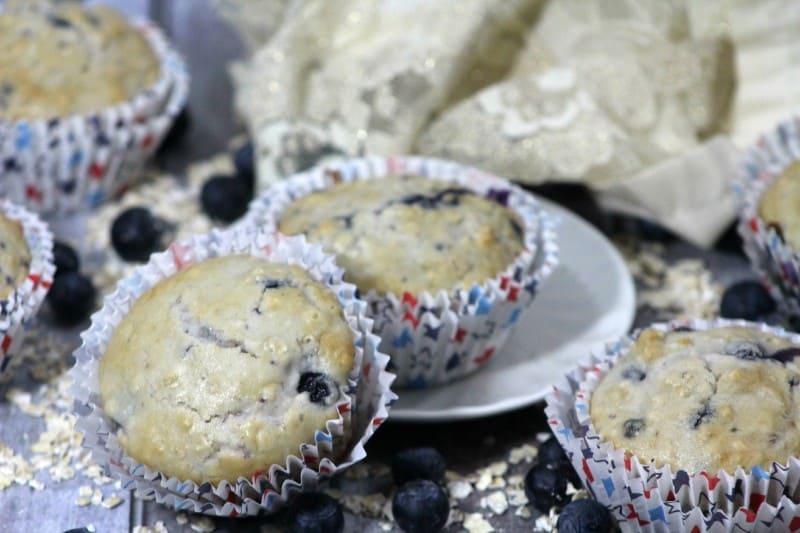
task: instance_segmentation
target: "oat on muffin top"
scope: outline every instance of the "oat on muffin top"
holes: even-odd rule
[[[291,235],[304,233],[309,241],[321,244],[325,250],[336,255],[337,261],[345,270],[345,278],[366,292],[373,289],[380,294],[388,292],[400,295],[404,292],[417,293],[468,287],[495,277],[511,264],[523,249],[523,232],[521,220],[513,211],[458,184],[412,176],[359,180],[337,185],[302,197],[290,204],[280,216],[280,232]]]
[[[139,31],[131,27],[119,13],[107,6],[82,7],[73,3],[58,4],[12,0],[0,9],[0,119],[40,119],[94,111],[126,101],[154,84],[159,74],[159,64],[149,44]]]
[[[23,229],[20,223],[0,214],[0,300],[6,299],[15,289],[23,283],[29,272],[31,258],[30,251],[25,240]]]
[[[720,468],[732,473],[738,465],[747,470],[756,465],[768,469],[773,461],[785,463],[789,455],[800,455],[800,393],[800,367],[795,357],[800,356],[800,348],[781,337],[749,327],[727,327],[701,331],[679,331],[666,333],[652,329],[643,331],[628,354],[620,358],[614,367],[600,382],[591,399],[590,416],[599,434],[605,439],[637,456],[644,464],[654,459],[658,465],[669,463],[674,471],[684,470],[691,474],[702,470],[715,473]]]
[[[786,168],[770,186],[764,192],[759,204],[759,216],[768,224],[772,224],[786,242],[795,249],[800,250],[800,161],[796,161]]]
[[[117,434],[125,451],[136,460],[169,475],[198,482],[236,479],[285,460],[289,454],[299,454],[299,444],[313,441],[316,430],[324,430],[326,421],[338,418],[335,404],[347,386],[347,376],[353,365],[354,340],[337,298],[327,286],[315,280],[299,266],[274,264],[253,256],[237,255],[209,259],[181,271],[145,291],[118,325],[99,364],[100,395],[104,410],[119,426]]]

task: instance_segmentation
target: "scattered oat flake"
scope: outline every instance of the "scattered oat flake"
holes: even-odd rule
[[[449,470],[445,472],[445,479],[448,481],[462,480],[465,478],[456,472]]]
[[[526,520],[531,518],[531,513],[529,509],[525,506],[522,506],[517,508],[514,514],[517,516],[522,518]]]
[[[447,487],[448,491],[450,497],[456,500],[462,499],[467,497],[472,492],[472,488],[471,484],[466,481],[458,479],[460,480],[454,480],[447,483]]]
[[[381,493],[377,493],[366,495],[341,495],[340,502],[346,509],[355,514],[376,518],[382,516],[385,505],[387,501],[386,497]]]
[[[509,453],[509,463],[513,464],[517,464],[523,461],[529,463],[538,456],[538,447],[528,444],[523,445],[512,449]]]
[[[491,482],[487,488],[490,489],[497,489],[504,488],[507,484],[505,479],[502,477],[494,477]]]
[[[464,528],[471,533],[489,533],[495,530],[488,521],[487,522],[480,513],[472,513],[465,516],[463,523]]]
[[[508,485],[511,487],[517,488],[518,487],[522,487],[524,482],[524,476],[522,475],[512,475],[507,478]]]
[[[135,526],[132,533],[170,533],[162,521],[157,521],[153,527],[143,526]]]
[[[489,471],[485,470],[480,473],[480,476],[478,480],[475,484],[476,489],[480,491],[484,491],[488,488],[491,483],[493,478],[491,473]]]
[[[496,515],[500,515],[506,512],[508,508],[508,502],[504,493],[497,491],[499,492],[494,492],[481,499],[480,504],[482,508],[488,508]]]
[[[528,500],[527,496],[523,490],[510,488],[506,489],[506,493],[508,500],[509,504],[516,507],[523,506],[528,504]]]
[[[551,509],[548,515],[543,515],[536,519],[534,529],[534,531],[538,532],[547,533],[555,531],[555,527],[557,523],[558,516],[554,509]]]
[[[508,468],[508,464],[504,462],[500,461],[501,462],[496,462],[489,465],[486,469],[494,476],[502,476],[507,472]]]
[[[212,520],[206,517],[199,517],[195,518],[192,518],[190,526],[192,530],[201,533],[210,533],[215,530],[215,526]]]
[[[108,509],[112,509],[116,507],[121,504],[124,500],[118,496],[113,495],[103,500],[101,504],[104,508]]]

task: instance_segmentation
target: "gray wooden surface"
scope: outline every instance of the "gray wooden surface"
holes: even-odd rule
[[[191,128],[178,147],[165,155],[163,162],[169,169],[180,171],[187,163],[224,149],[229,138],[238,131],[231,112],[231,87],[226,71],[226,62],[242,55],[243,49],[234,32],[218,21],[206,0],[165,0],[151,6],[147,0],[120,0],[111,2],[133,13],[150,14],[164,26],[188,61],[192,74],[192,89],[190,98]],[[434,445],[444,452],[453,470],[465,475],[494,461],[505,460],[511,447],[534,442],[536,432],[547,430],[541,404],[524,409],[479,421],[429,425],[387,423],[368,446],[368,462],[375,464],[387,461],[395,451],[411,445]],[[98,532],[122,532],[131,530],[136,525],[153,525],[160,520],[173,532],[191,531],[190,524],[178,525],[175,512],[149,502],[142,502],[128,495],[122,504],[110,510],[94,506],[79,507],[74,504],[80,486],[90,484],[79,477],[70,481],[54,484],[37,493],[28,487],[14,486],[0,493],[0,531],[18,532],[60,532],[70,528],[93,525]],[[698,250],[687,244],[676,243],[669,246],[667,254],[670,258],[698,257],[707,261],[720,282],[725,284],[736,279],[752,277],[744,259],[737,256]],[[22,450],[44,428],[41,419],[20,415],[17,409],[0,400],[0,440]],[[497,531],[523,531],[532,529],[532,522],[523,520],[508,512],[490,519]],[[260,530],[264,520],[214,520],[217,531],[243,532]],[[378,521],[347,515],[346,531],[382,531]],[[462,503],[461,507],[470,510],[480,510],[474,495]],[[12,385],[29,389],[33,386],[20,374]],[[651,317],[645,312],[637,316],[637,324],[646,324]],[[5,396],[7,386],[0,386],[0,398]],[[386,479],[376,479],[372,483],[383,484]],[[71,332],[73,341],[77,341],[77,332]],[[527,467],[519,466],[520,474]]]

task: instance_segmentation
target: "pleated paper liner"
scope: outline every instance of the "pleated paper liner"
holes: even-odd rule
[[[442,160],[419,157],[369,157],[333,163],[291,177],[276,184],[252,202],[243,226],[276,228],[282,213],[288,205],[302,196],[345,182],[363,179],[381,179],[394,175],[411,174],[438,180],[454,182],[511,209],[522,219],[524,248],[515,261],[495,277],[470,287],[417,294],[378,294],[372,290],[363,297],[370,303],[370,315],[375,319],[375,331],[382,337],[382,346],[392,357],[390,368],[398,375],[396,387],[422,388],[459,379],[480,369],[500,350],[523,312],[532,302],[540,285],[558,264],[555,223],[542,209],[534,197],[507,181],[473,168]]]
[[[76,427],[84,434],[84,445],[92,450],[93,459],[122,481],[124,489],[134,489],[137,495],[179,509],[221,516],[251,515],[276,511],[297,492],[314,490],[330,476],[365,457],[364,445],[388,415],[389,408],[396,398],[389,388],[394,376],[385,371],[389,358],[378,349],[379,338],[371,333],[372,322],[364,313],[366,305],[355,297],[355,287],[341,281],[342,272],[320,247],[307,243],[303,237],[287,237],[274,233],[243,231],[214,231],[182,243],[173,244],[167,251],[151,256],[150,261],[119,282],[115,292],[105,298],[103,308],[93,316],[91,327],[82,334],[83,343],[75,353],[76,364],[70,372],[74,380],[73,392],[78,420]],[[346,389],[337,405],[338,418],[328,421],[324,430],[317,431],[314,441],[300,445],[297,454],[289,456],[283,464],[265,465],[264,470],[245,477],[214,483],[198,483],[167,476],[140,463],[126,454],[116,437],[113,423],[103,410],[99,393],[98,365],[115,327],[140,295],[159,281],[190,265],[208,258],[232,254],[251,254],[274,262],[296,264],[304,267],[316,279],[328,285],[339,298],[355,338],[356,356]]]
[[[10,361],[14,351],[24,337],[24,333],[36,314],[52,284],[55,268],[53,261],[53,237],[47,225],[34,214],[7,200],[0,198],[0,214],[19,223],[23,230],[24,238],[31,256],[31,261],[27,277],[5,300],[0,300],[0,374],[4,371]]]
[[[800,252],[786,243],[774,226],[767,224],[759,215],[759,206],[762,194],[790,164],[800,160],[800,115],[796,115],[778,124],[774,130],[763,135],[754,146],[750,148],[743,159],[733,185],[738,198],[739,232],[742,237],[745,251],[753,267],[783,309],[794,315],[800,315]]]
[[[33,211],[43,213],[65,213],[96,206],[109,198],[120,194],[138,179],[145,162],[161,142],[188,99],[189,78],[184,62],[155,25],[143,20],[131,20],[131,24],[142,33],[152,47],[160,66],[160,75],[154,85],[139,93],[131,100],[90,113],[36,120],[0,120],[0,159],[3,163],[3,176],[0,182],[0,197],[9,198]]]
[[[800,460],[794,457],[786,458],[784,463],[775,461],[767,470],[757,466],[747,470],[689,473],[653,463],[640,462],[637,457],[604,441],[593,426],[589,411],[591,397],[599,382],[634,343],[634,335],[606,345],[604,353],[595,354],[567,374],[546,398],[546,413],[550,427],[567,454],[584,485],[594,498],[609,508],[623,531],[664,531],[694,533],[706,532],[794,531],[800,528],[800,482]],[[664,331],[686,328],[701,330],[729,326],[748,326],[778,335],[800,345],[800,335],[787,332],[783,329],[737,320],[718,319],[710,321],[700,320],[655,324],[650,327]]]

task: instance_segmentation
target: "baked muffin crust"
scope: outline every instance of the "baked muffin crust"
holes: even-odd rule
[[[100,393],[103,409],[119,426],[117,435],[125,451],[137,460],[168,475],[197,482],[234,480],[275,463],[284,464],[288,454],[297,454],[300,443],[313,442],[316,430],[325,430],[325,422],[338,417],[335,404],[347,386],[347,376],[353,364],[354,340],[336,295],[298,266],[274,264],[253,256],[235,255],[210,259],[187,268],[153,286],[137,300],[115,330],[99,366]]]
[[[0,13],[0,119],[40,119],[94,111],[126,101],[156,82],[159,72],[159,64],[149,44],[140,32],[130,26],[118,12],[108,6],[81,7],[75,4],[57,4],[10,0]]]
[[[345,270],[345,278],[364,291],[374,290],[380,294],[391,292],[399,296],[404,292],[417,293],[468,287],[495,277],[513,262],[523,248],[522,223],[514,212],[457,184],[415,176],[403,176],[383,179],[357,180],[306,195],[289,205],[281,216],[279,230],[288,235],[304,233],[310,241],[320,244],[328,252],[336,255],[337,261]]]
[[[590,411],[591,420],[600,435],[615,446],[631,452],[644,464],[654,459],[658,465],[669,463],[674,471],[684,470],[691,474],[701,471],[715,472],[721,468],[732,473],[738,465],[747,470],[756,465],[768,469],[773,461],[785,463],[789,456],[800,454],[800,397],[797,391],[800,384],[800,368],[795,357],[800,356],[800,348],[781,337],[752,328],[742,327],[726,327],[703,331],[679,331],[666,333],[652,329],[643,331],[628,354],[622,357],[598,385],[591,398]]]
[[[0,214],[0,300],[6,299],[15,289],[23,283],[29,272],[31,257],[30,251],[25,240],[23,229],[20,223]]]

